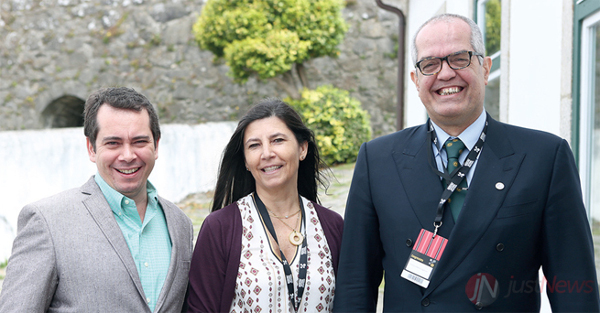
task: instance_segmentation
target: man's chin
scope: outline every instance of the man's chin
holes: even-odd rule
[[[140,184],[137,184],[133,185],[124,185],[118,186],[114,189],[123,195],[129,198],[134,199],[142,190],[141,186]]]

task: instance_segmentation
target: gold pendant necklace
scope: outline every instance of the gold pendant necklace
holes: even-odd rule
[[[298,246],[303,243],[304,237],[301,233],[297,231],[292,227],[287,224],[282,218],[274,215],[271,215],[279,220],[292,230],[292,231],[289,235],[289,240],[293,245]],[[292,216],[297,214],[300,210],[299,211],[293,214]],[[298,218],[299,222],[301,222],[301,218]]]
[[[290,233],[289,238],[289,240],[293,245],[298,246],[303,242],[304,236],[300,233],[294,230]]]

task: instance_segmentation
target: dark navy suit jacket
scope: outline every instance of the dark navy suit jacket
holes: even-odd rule
[[[460,215],[455,224],[449,210],[445,210],[443,224],[437,233],[450,240],[426,289],[400,277],[420,230],[432,231],[437,206],[443,190],[442,183],[430,167],[426,124],[375,139],[362,145],[357,161],[346,209],[344,230],[335,298],[334,312],[374,312],[381,278],[385,272],[384,312],[492,311],[497,312],[540,311],[540,292],[547,292],[554,312],[600,311],[598,290],[591,233],[581,194],[580,183],[572,153],[566,141],[554,135],[500,123],[488,117],[487,137],[480,156]],[[540,287],[538,280],[540,265],[548,282]]]

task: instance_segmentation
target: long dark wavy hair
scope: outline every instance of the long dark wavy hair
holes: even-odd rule
[[[298,191],[300,195],[312,201],[320,203],[318,196],[318,187],[321,186],[326,190],[330,184],[325,174],[329,169],[320,157],[313,133],[303,122],[299,114],[288,104],[276,98],[266,98],[255,104],[240,120],[223,153],[213,200],[211,212],[222,208],[255,191],[255,180],[250,172],[246,170],[243,142],[245,131],[249,124],[257,120],[268,118],[273,116],[279,118],[294,134],[299,144],[307,142],[308,146],[306,158],[299,163],[298,174]]]

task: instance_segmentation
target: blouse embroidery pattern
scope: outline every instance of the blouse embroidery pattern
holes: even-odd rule
[[[273,253],[269,244],[267,233],[261,222],[258,211],[255,207],[251,194],[237,201],[242,218],[243,229],[242,248],[238,273],[236,280],[235,293],[230,309],[231,313],[259,312],[280,313],[294,313],[294,309],[289,300],[283,265]],[[331,253],[318,217],[313,205],[310,201],[302,197],[306,215],[307,255],[307,275],[304,294],[298,312],[331,312],[333,305],[335,282]],[[295,289],[298,285],[299,257],[298,252],[291,263]]]

